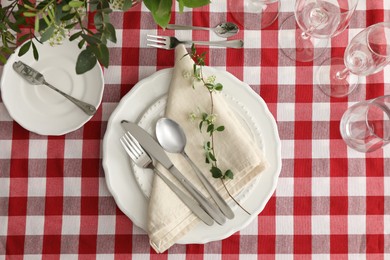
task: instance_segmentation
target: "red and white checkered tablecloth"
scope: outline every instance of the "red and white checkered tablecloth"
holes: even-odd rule
[[[354,102],[390,93],[390,67],[365,79],[365,83],[348,97],[339,99],[326,97],[314,84],[314,69],[328,56],[342,56],[349,40],[362,29],[377,22],[390,21],[390,0],[361,0],[347,30],[331,40],[331,49],[314,62],[303,63],[290,61],[278,49],[278,29],[283,20],[293,13],[294,0],[282,0],[279,18],[273,25],[262,30],[241,30],[238,37],[245,40],[245,49],[198,48],[207,51],[207,65],[227,70],[248,84],[264,99],[277,122],[282,145],[282,169],[276,190],[265,208],[254,221],[242,230],[223,240],[199,245],[175,245],[163,254],[158,255],[150,247],[146,233],[131,222],[117,207],[107,188],[102,163],[102,141],[110,115],[124,95],[140,80],[163,68],[172,67],[174,61],[173,52],[146,47],[146,34],[174,34],[182,39],[215,40],[215,36],[206,31],[164,31],[157,28],[145,6],[141,5],[126,13],[116,12],[110,17],[117,30],[118,43],[110,45],[110,67],[104,70],[105,86],[102,103],[96,115],[80,129],[63,136],[40,136],[24,129],[11,119],[0,97],[0,259],[38,259],[42,258],[83,259],[149,259],[288,259],[297,258],[330,259],[357,259],[361,258],[390,259],[390,146],[369,154],[361,154],[346,147],[339,133],[339,121],[344,111]],[[214,1],[210,6],[173,14],[171,22],[212,27],[221,21],[232,20],[225,1]]]

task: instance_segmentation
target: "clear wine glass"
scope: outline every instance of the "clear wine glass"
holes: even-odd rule
[[[317,79],[320,89],[329,96],[336,97],[342,97],[351,93],[359,83],[359,77],[367,76],[381,71],[386,65],[390,63],[390,22],[382,22],[370,26],[363,30],[354,37],[348,45],[344,54],[344,58],[332,58],[324,61],[317,72]]]
[[[228,0],[228,11],[232,16],[235,22],[239,24],[246,29],[253,30],[261,29],[265,28],[269,26],[277,19],[279,12],[280,4],[280,0]]]
[[[279,31],[279,44],[282,51],[286,56],[295,61],[301,61],[305,62],[313,60],[322,54],[328,46],[329,39],[343,32],[349,23],[353,13],[358,3],[358,0],[296,0],[294,10],[294,14],[286,19],[282,24]]]
[[[348,146],[360,152],[372,152],[390,143],[390,95],[382,96],[370,100],[358,102],[346,110],[341,119],[340,126],[340,133],[343,139]]]

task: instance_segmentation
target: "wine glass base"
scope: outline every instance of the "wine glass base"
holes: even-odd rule
[[[324,51],[328,48],[329,39],[321,39],[313,37],[302,37],[303,32],[297,24],[295,18],[295,14],[285,19],[281,25],[279,29],[279,46],[284,55],[294,61],[307,62],[312,61],[322,55]]]
[[[265,28],[269,26],[274,23],[277,18],[279,14],[280,4],[279,0],[237,0],[228,1],[228,11],[231,15],[235,23],[246,29],[251,30],[257,30]]]
[[[324,61],[318,70],[316,74],[318,85],[321,91],[328,96],[337,98],[344,97],[348,95],[358,86],[359,82],[359,78],[357,75],[350,73],[346,74],[344,78],[338,78],[337,73],[342,71],[345,69],[344,60],[341,58],[332,58]]]

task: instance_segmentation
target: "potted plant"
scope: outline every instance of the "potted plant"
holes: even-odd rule
[[[110,15],[113,11],[113,7],[126,11],[142,0],[45,0],[41,1],[21,0],[11,0],[5,5],[0,7],[0,35],[1,39],[0,56],[0,62],[5,63],[9,55],[13,53],[16,46],[21,45],[18,55],[21,56],[32,49],[35,60],[39,60],[39,55],[33,39],[40,43],[48,42],[52,45],[61,43],[64,38],[69,38],[69,41],[78,40],[79,48],[86,48],[79,54],[75,68],[78,75],[86,72],[93,68],[98,61],[104,67],[109,67],[109,51],[107,47],[107,42],[110,41],[116,44],[116,34],[114,26],[110,22]],[[149,9],[156,23],[163,28],[167,25],[170,19],[173,0],[143,0],[143,4]],[[209,4],[210,0],[177,0],[180,12],[186,7],[195,8]],[[87,12],[93,13],[93,31],[88,24]],[[21,37],[16,37],[17,33]]]

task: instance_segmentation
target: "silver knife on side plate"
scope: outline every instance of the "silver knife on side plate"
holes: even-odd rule
[[[207,199],[173,164],[163,149],[153,137],[142,128],[136,124],[125,120],[122,120],[121,124],[123,128],[131,133],[134,137],[146,151],[150,155],[163,165],[186,189],[195,199],[200,205],[217,223],[221,225],[226,222],[226,218],[220,210],[209,201]]]

